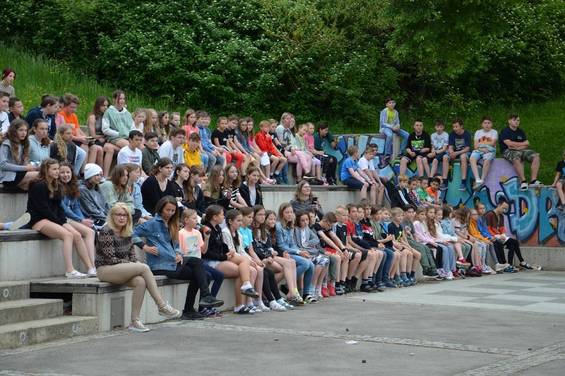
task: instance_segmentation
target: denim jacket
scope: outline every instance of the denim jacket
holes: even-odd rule
[[[178,246],[178,242],[174,242],[170,237],[168,230],[162,218],[157,214],[154,218],[144,223],[139,225],[135,228],[133,238],[134,244],[138,245],[141,249],[142,245],[156,246],[159,252],[157,256],[147,253],[146,256],[147,263],[152,270],[167,270],[172,271],[176,270],[176,262],[175,258],[177,253],[180,254]],[[141,238],[146,238],[144,242]]]
[[[211,138],[211,133],[210,129],[206,127],[202,127],[198,126],[201,139],[201,143],[202,147],[205,151],[209,153],[214,151],[215,149],[212,143]]]
[[[290,254],[296,254],[300,251],[295,241],[294,237],[294,233],[292,228],[286,228],[282,226],[280,222],[276,222],[276,244],[279,249],[284,252],[288,252]]]
[[[66,217],[77,222],[81,222],[85,218],[81,210],[79,201],[77,197],[64,196],[61,202],[61,206],[63,209]]]
[[[449,219],[443,219],[440,221],[443,232],[448,235],[453,236],[457,236],[455,232],[453,221]]]

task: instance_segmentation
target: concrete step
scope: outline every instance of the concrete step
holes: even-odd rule
[[[59,316],[60,317],[29,321],[5,325],[0,326],[0,349],[14,348],[41,343],[54,340],[95,333],[98,331],[96,317]]]
[[[0,302],[12,301],[15,300],[28,299],[30,292],[30,282],[21,281],[23,282],[15,281],[8,281],[6,282],[0,282]]]
[[[21,322],[51,318],[63,315],[63,301],[58,299],[26,299],[22,300],[0,302],[0,321],[3,325]]]

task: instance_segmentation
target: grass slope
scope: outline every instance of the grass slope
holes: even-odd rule
[[[68,92],[78,95],[81,101],[78,111],[79,120],[84,123],[96,97],[102,95],[110,96],[115,87],[99,83],[93,77],[71,70],[61,63],[25,52],[0,44],[0,68],[11,66],[17,73],[15,84],[17,96],[23,100],[26,111],[39,103],[41,95],[48,93],[58,95]],[[472,132],[479,128],[481,116],[488,114],[493,118],[496,129],[500,131],[505,125],[508,113],[518,113],[521,118],[521,125],[527,134],[533,149],[541,152],[542,164],[540,177],[546,185],[553,181],[555,165],[560,158],[565,146],[565,95],[546,102],[517,105],[512,107],[505,107],[494,105],[465,118],[465,127]],[[184,108],[137,93],[128,92],[128,108],[133,109],[140,107],[150,107],[158,110],[173,110],[183,112]],[[404,129],[409,129],[413,121],[415,114],[404,115],[399,107]],[[364,129],[356,129],[355,133],[375,133],[378,129],[378,119]],[[429,133],[433,132],[433,119],[424,119],[426,128]],[[265,117],[260,109],[254,116],[256,123]],[[338,128],[333,131],[338,134],[341,129]],[[342,131],[350,133],[350,129]],[[450,122],[446,119],[448,127]]]

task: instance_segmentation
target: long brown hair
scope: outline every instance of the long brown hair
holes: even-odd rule
[[[224,170],[224,182],[223,186],[230,189],[238,189],[241,184],[241,174],[239,170],[235,164],[231,163],[227,164]],[[230,182],[229,179],[229,175],[228,173],[231,168],[235,168],[238,173],[236,179]]]
[[[35,136],[38,127],[39,125],[44,123],[44,124],[48,125],[48,122],[44,119],[40,118],[36,118],[31,126],[30,134]],[[51,141],[48,136],[44,138],[40,140],[39,140],[42,146],[46,146],[50,145]]]
[[[71,163],[65,160],[60,163],[60,168],[65,167],[69,168],[71,172],[71,179],[68,183],[64,183],[59,180],[61,187],[61,189],[63,196],[68,196],[74,198],[78,198],[80,195],[78,180],[76,176],[73,171],[73,167]]]
[[[98,119],[103,116],[103,112],[101,112],[101,108],[105,102],[107,102],[109,106],[110,102],[109,99],[105,96],[100,96],[95,99],[94,106],[93,105],[92,115],[94,115],[95,119]]]
[[[129,170],[125,164],[120,164],[115,166],[111,173],[110,179],[113,185],[114,189],[118,195],[122,195],[126,193],[128,189],[128,181],[125,185],[121,185],[120,180],[127,171],[129,177]]]
[[[435,217],[432,219],[428,218],[428,212],[432,210],[436,211],[438,209],[434,208],[436,207],[430,206],[426,209],[426,224],[428,228],[428,232],[434,237],[438,236],[437,235],[436,229],[435,225],[436,225],[435,221]]]
[[[271,242],[274,246],[276,243],[276,225],[272,228],[268,228],[267,225],[267,218],[272,215],[274,215],[276,219],[277,216],[275,211],[270,210],[266,210],[265,213],[265,228],[268,235],[270,236]]]
[[[41,163],[38,176],[36,182],[44,181],[46,183],[50,198],[60,197],[62,196],[61,191],[61,187],[59,183],[58,179],[53,179],[49,177],[48,173],[49,169],[52,165],[59,164],[58,160],[51,158],[47,158]]]
[[[28,162],[29,158],[29,151],[30,147],[29,138],[29,133],[27,133],[24,140],[19,140],[17,133],[18,129],[25,126],[27,130],[29,127],[28,123],[22,119],[15,119],[10,125],[8,129],[6,137],[10,143],[11,155],[14,161],[22,165],[24,165]],[[23,148],[23,153],[20,161],[20,148]]]
[[[174,166],[174,164],[171,159],[164,157],[166,158],[160,158],[157,162],[153,167],[151,173],[151,175],[155,176],[156,175],[160,172],[160,169],[166,166],[170,165]]]
[[[222,166],[216,164],[212,169],[209,175],[208,181],[206,187],[211,197],[215,198],[216,197],[221,197],[221,192],[223,189],[224,183],[216,183],[220,176],[223,172]],[[224,181],[225,183],[225,173],[224,175]]]
[[[286,228],[292,228],[293,226],[293,222],[292,220],[287,222],[285,221],[283,213],[288,207],[292,208],[291,204],[287,202],[280,204],[280,206],[278,212],[278,219],[282,226]]]
[[[192,172],[190,167],[183,163],[177,165],[174,170],[174,174],[173,179],[175,182],[179,175],[181,171],[185,168],[189,170],[189,178],[186,180],[182,182],[182,187],[184,198],[186,201],[188,198],[189,191],[190,180]]]
[[[253,233],[253,237],[262,241],[263,240],[267,237],[266,220],[266,215],[265,216],[265,220],[266,221],[261,224],[257,223],[256,219],[255,219],[257,214],[261,211],[265,211],[266,212],[265,208],[261,205],[256,205],[252,208],[253,210],[254,218],[251,225]]]
[[[231,222],[235,220],[238,216],[242,215],[240,211],[236,209],[232,209],[226,212],[226,226],[227,224],[229,231],[230,229],[230,235],[232,232],[230,226]],[[235,246],[238,247],[240,246],[240,240],[239,236],[238,231],[234,231],[236,232],[232,235],[233,241]]]
[[[180,226],[180,216],[177,204],[177,200],[171,196],[165,196],[158,201],[155,208],[155,212],[161,215],[164,208],[167,204],[172,204],[175,208],[175,212],[173,216],[169,220],[167,224],[168,230],[170,237],[174,242],[178,242],[178,234]]]
[[[202,172],[202,168],[199,166],[193,166],[191,167],[190,168],[190,176],[186,183],[188,183],[184,186],[185,200],[189,203],[194,203],[196,200],[195,196],[196,184],[193,186],[192,182],[195,177],[200,175]]]
[[[306,184],[310,185],[308,181],[306,180],[302,180],[297,184],[297,188],[295,192],[294,196],[297,201],[302,201],[302,199],[300,198],[302,194],[302,189]],[[311,200],[314,197],[311,190],[309,197],[308,196],[307,200]]]

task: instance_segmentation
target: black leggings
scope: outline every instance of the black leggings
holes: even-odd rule
[[[524,260],[521,253],[519,242],[513,238],[509,238],[505,243],[500,242],[495,240],[494,244],[496,255],[498,259],[498,262],[502,264],[506,263],[506,260],[504,252],[504,247],[508,248],[508,263],[512,266],[514,259],[514,254],[518,258],[519,262],[523,262]]]
[[[279,300],[281,297],[277,282],[276,281],[274,272],[267,268],[263,269],[264,276],[262,289],[264,297],[270,302],[274,300]]]
[[[333,182],[336,182],[336,178],[337,160],[335,157],[331,156],[326,156],[328,157],[322,157],[322,166],[325,177]]]
[[[185,258],[183,263],[177,264],[177,268],[175,271],[161,270],[157,270],[153,271],[153,274],[158,275],[164,275],[172,279],[184,280],[189,281],[187,293],[185,300],[184,312],[194,311],[195,299],[199,289],[201,298],[211,295],[210,294],[206,272],[204,269],[201,258],[191,257],[189,258]]]

